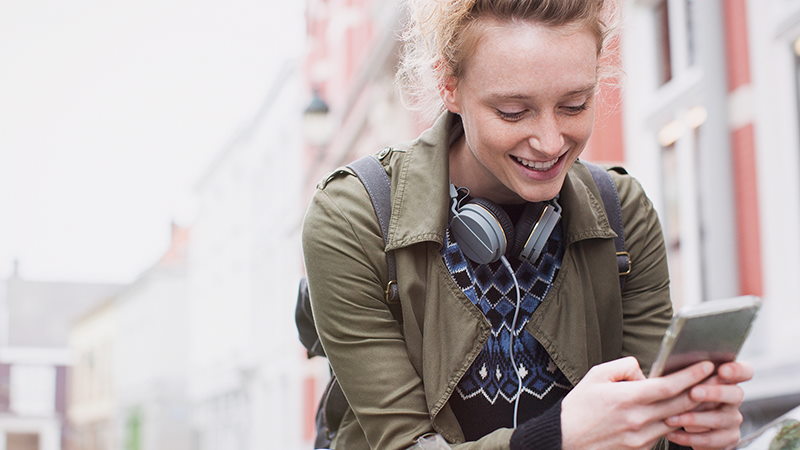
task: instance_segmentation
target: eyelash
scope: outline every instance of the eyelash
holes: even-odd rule
[[[588,103],[589,102],[586,102],[581,105],[577,106],[567,106],[563,107],[566,111],[569,114],[576,115],[588,109],[589,108]]]
[[[497,109],[496,111],[500,117],[506,120],[513,121],[517,121],[521,119],[526,112],[526,110],[511,113],[507,112]],[[589,109],[588,102],[586,102],[578,106],[566,106],[562,107],[566,114],[571,115],[577,115],[584,111]]]
[[[497,112],[500,116],[502,118],[506,120],[515,121],[516,121],[522,118],[522,117],[526,111],[522,111],[510,113],[505,112],[498,109]]]

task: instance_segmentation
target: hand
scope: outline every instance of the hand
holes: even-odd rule
[[[703,402],[696,410],[672,417],[665,421],[667,425],[675,427],[683,427],[684,431],[674,431],[667,436],[670,441],[686,446],[691,446],[696,450],[727,448],[736,444],[740,437],[739,427],[742,421],[742,416],[739,410],[743,397],[743,391],[737,384],[750,380],[753,375],[753,369],[748,365],[738,362],[722,364],[718,370],[716,375],[690,390],[690,396],[694,401]]]
[[[689,389],[712,375],[714,367],[710,362],[703,362],[666,376],[650,379],[645,378],[635,358],[627,357],[595,366],[586,375],[562,401],[562,445],[565,450],[589,448],[596,449],[631,449],[650,448],[662,436],[679,428],[679,425],[670,425],[665,422],[667,418],[680,415],[697,407],[703,401],[689,397]]]

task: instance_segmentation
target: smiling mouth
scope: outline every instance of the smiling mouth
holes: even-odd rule
[[[554,167],[558,162],[561,157],[558,157],[548,161],[536,161],[528,160],[515,156],[511,157],[518,163],[532,170],[539,171],[547,171]]]

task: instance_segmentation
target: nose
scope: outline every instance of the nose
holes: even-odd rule
[[[552,116],[544,115],[539,117],[529,139],[529,143],[535,152],[541,153],[545,156],[550,157],[555,157],[560,153],[565,144],[565,140],[556,120]]]

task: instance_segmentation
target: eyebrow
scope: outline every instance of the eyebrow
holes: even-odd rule
[[[510,92],[506,93],[500,92],[493,92],[488,94],[489,97],[493,99],[530,100],[531,96],[519,93]],[[589,86],[568,92],[562,96],[565,97],[570,97],[582,95],[588,95],[594,93],[596,89],[596,85],[593,84]]]

